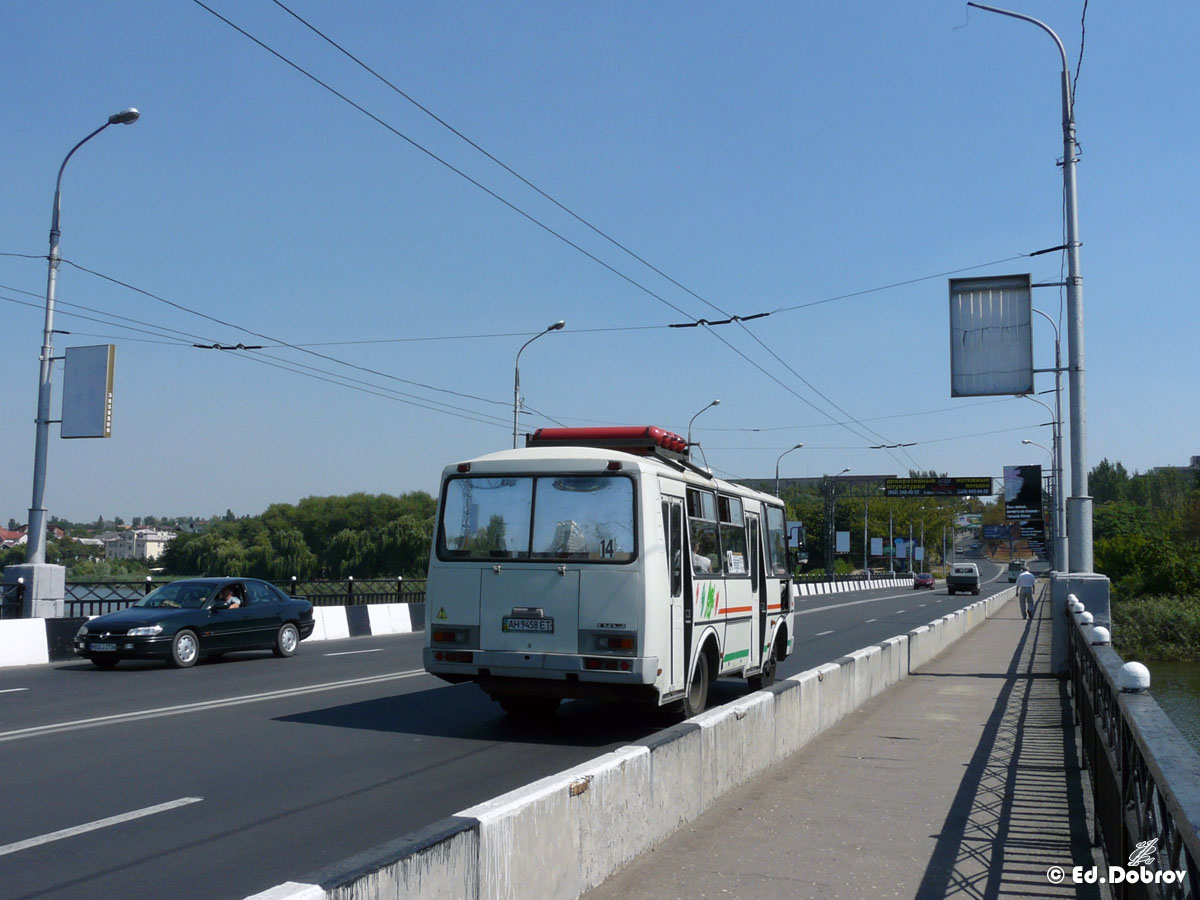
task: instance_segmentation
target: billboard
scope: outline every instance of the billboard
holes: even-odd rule
[[[836,531],[836,537],[835,552],[840,553],[848,553],[850,549],[850,533],[847,531]]]
[[[1042,520],[1042,477],[1040,465],[1004,466],[1004,489],[1005,517],[1010,521],[1020,521],[1032,519]]]
[[[946,478],[885,478],[885,495],[891,497],[934,496],[990,496],[993,492],[992,477],[950,477]]]
[[[65,355],[60,436],[64,438],[106,438],[111,436],[115,345],[96,345],[92,346],[66,348]]]
[[[870,540],[870,556],[884,556],[883,543],[883,539],[880,537],[872,537]]]
[[[1011,534],[1011,527],[1006,524],[984,524],[982,527],[982,535],[984,540],[1007,540]]]
[[[949,279],[950,307],[951,397],[1014,395],[1034,392],[1033,373],[1031,279],[1029,274],[1020,275]]]

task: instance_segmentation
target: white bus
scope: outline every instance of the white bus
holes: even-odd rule
[[[688,460],[684,439],[656,427],[541,429],[527,439],[527,448],[494,453],[447,467],[443,473],[426,592],[425,670],[451,683],[475,681],[512,716],[550,714],[564,698],[618,699],[675,707],[690,717],[704,709],[712,679],[721,676],[745,677],[757,688],[774,681],[776,667],[793,649],[795,589],[791,583],[785,512],[780,499],[714,477]]]

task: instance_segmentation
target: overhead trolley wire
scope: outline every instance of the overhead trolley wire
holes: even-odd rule
[[[193,2],[284,63],[331,93],[445,167],[449,169],[523,217],[599,264],[631,285],[683,315],[687,315],[682,309],[647,287],[603,260],[506,199],[366,109],[316,76],[237,25],[199,0]],[[732,315],[659,269],[629,249],[590,224],[539,189],[532,185],[534,189],[634,258],[679,288],[732,321],[736,321]],[[768,376],[795,396],[802,399],[814,409],[832,420],[833,416],[821,409],[773,376]],[[372,73],[378,75],[334,42],[323,35],[321,36]],[[821,398],[832,405],[845,416],[853,417],[823,394],[816,391]],[[312,30],[317,30],[281,4],[277,4]],[[765,374],[770,374],[757,363],[751,363]],[[742,358],[752,362],[745,354],[735,350]],[[733,345],[718,336],[720,340],[732,349]],[[765,348],[765,344],[751,334],[757,342]],[[805,380],[806,386],[815,391],[811,384]],[[748,331],[743,323],[738,321],[739,326]],[[531,183],[517,175],[526,185]],[[884,435],[875,434],[886,442]],[[702,326],[716,336],[708,326]],[[473,146],[478,147],[474,142],[468,141]],[[509,167],[504,166],[505,170],[512,171]],[[455,133],[461,135],[457,130],[451,129]],[[788,367],[795,376],[795,370]],[[495,158],[485,153],[491,160]]]
[[[279,345],[341,365],[381,377],[433,391],[495,405],[508,406],[507,402],[438,387],[359,365],[288,342],[274,336],[258,332],[189,307],[64,258],[61,262],[93,276],[125,288],[177,309],[227,327],[235,329],[265,340],[275,342]]]

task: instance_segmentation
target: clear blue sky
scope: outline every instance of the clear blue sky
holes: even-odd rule
[[[63,265],[58,299],[169,330],[177,341],[58,314],[56,347],[113,342],[118,346],[113,438],[51,442],[47,509],[64,518],[252,512],[317,493],[433,491],[445,463],[510,446],[513,360],[523,341],[560,317],[568,326],[527,348],[520,368],[527,405],[565,424],[657,424],[680,431],[714,397],[723,402],[695,422],[708,462],[724,475],[772,476],[778,453],[802,440],[807,446],[784,459],[783,475],[904,474],[908,467],[999,477],[1003,465],[1048,462],[1024,437],[1050,445],[1047,414],[1027,399],[951,400],[945,276],[713,330],[662,327],[718,312],[628,256],[472,149],[267,0],[212,0],[213,7],[401,132],[638,284],[631,284],[485,193],[187,0],[97,3],[73,1],[7,8],[0,252],[45,255],[55,171],[70,147],[119,108],[138,106],[141,122],[104,131],[73,158],[64,181],[62,256],[227,324],[202,318]],[[967,8],[964,3],[327,3],[292,0],[290,8],[559,202],[719,309],[748,316],[1030,253],[1062,242],[1059,59],[1050,39],[1032,26]],[[1090,5],[1077,100],[1091,466],[1106,456],[1135,469],[1183,463],[1200,449],[1196,412],[1197,110],[1199,6],[1175,2]],[[5,373],[0,521],[27,519],[45,260],[0,257],[0,351]],[[270,367],[245,356],[190,348],[193,340],[308,346],[338,361],[275,346],[272,357],[363,381],[353,389]],[[1082,2],[1024,1],[1019,9],[1056,27],[1077,65]],[[1058,253],[961,273],[1032,273],[1035,280],[1059,280]],[[454,407],[452,416],[377,396],[395,390]],[[1052,329],[1036,320],[1036,364],[1052,364]],[[865,448],[882,440],[917,443],[905,457]],[[1042,289],[1034,303],[1058,317],[1059,290]],[[529,412],[522,426],[550,423]]]

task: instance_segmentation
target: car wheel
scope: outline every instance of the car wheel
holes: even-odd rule
[[[561,702],[560,698],[502,696],[497,699],[503,710],[512,718],[524,721],[533,721],[546,718],[553,714]]]
[[[281,658],[290,657],[295,654],[300,639],[296,626],[291,623],[285,623],[279,629],[273,650],[275,656]]]
[[[752,690],[760,690],[773,684],[776,680],[777,668],[777,658],[776,647],[772,645],[768,657],[764,660],[760,674],[748,678],[748,682]]]
[[[196,633],[190,630],[184,629],[177,633],[172,641],[170,663],[171,667],[184,668],[193,666],[199,657],[199,643]]]
[[[690,718],[704,711],[707,703],[707,695],[709,687],[709,677],[707,656],[703,652],[697,658],[695,668],[682,703],[682,710],[686,718]]]
[[[113,669],[118,663],[120,658],[113,656],[114,657],[104,656],[98,656],[96,657],[92,657],[91,662],[97,667],[103,669]]]

